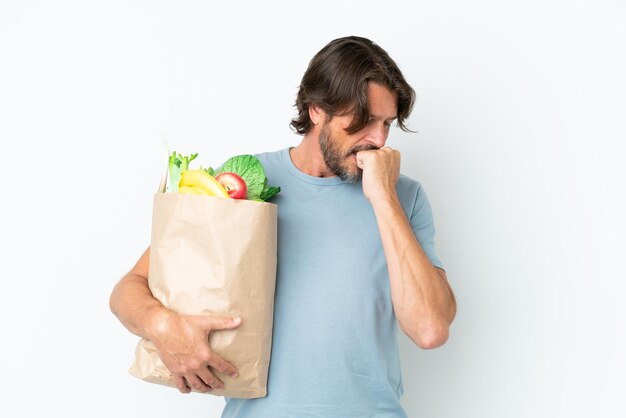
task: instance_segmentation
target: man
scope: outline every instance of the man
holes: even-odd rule
[[[313,58],[303,78],[296,102],[299,114],[290,124],[303,138],[299,146],[256,155],[264,165],[269,183],[281,185],[281,193],[272,200],[278,205],[278,258],[272,350],[267,397],[252,399],[227,399],[223,417],[281,418],[286,417],[406,417],[399,402],[403,391],[398,350],[396,323],[420,348],[429,349],[445,344],[456,310],[455,298],[434,247],[434,222],[427,196],[419,183],[400,174],[400,152],[384,146],[393,120],[404,130],[416,96],[387,52],[366,38],[348,37],[332,41]],[[148,287],[149,248],[131,271],[117,285],[111,296],[111,309],[131,332],[154,342],[165,365],[172,371],[179,390],[185,394],[191,390],[206,391],[222,386],[210,368],[234,375],[236,369],[210,350],[207,335],[211,331],[238,327],[240,322],[224,317],[180,315],[168,310],[153,298]]]

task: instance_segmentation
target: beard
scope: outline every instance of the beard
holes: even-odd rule
[[[351,169],[347,160],[353,153],[364,150],[374,150],[379,148],[372,145],[366,145],[356,146],[348,150],[342,150],[337,140],[332,135],[329,124],[325,124],[320,133],[319,142],[324,161],[327,167],[344,182],[349,183],[356,183],[361,179],[363,170],[357,166]]]

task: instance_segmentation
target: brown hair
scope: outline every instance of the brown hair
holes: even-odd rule
[[[405,122],[411,112],[415,99],[415,92],[405,80],[397,65],[382,48],[367,38],[350,36],[333,40],[317,53],[310,62],[301,82],[295,104],[299,115],[291,121],[290,125],[296,133],[303,135],[309,132],[313,125],[310,119],[308,109],[310,105],[317,105],[331,118],[336,114],[354,113],[354,117],[346,132],[353,133],[365,127],[370,117],[367,96],[367,82],[375,82],[388,88],[397,96],[397,124],[403,131],[411,131],[406,127]]]

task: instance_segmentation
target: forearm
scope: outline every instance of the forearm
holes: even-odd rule
[[[110,298],[110,309],[130,332],[143,338],[150,339],[161,323],[160,319],[168,315],[171,312],[161,304],[152,294],[148,286],[147,279],[141,275],[129,273],[115,287]]]
[[[449,326],[455,315],[455,304],[453,295],[446,281],[432,264],[418,242],[396,195],[387,198],[373,205],[375,211],[388,268],[392,301],[395,313],[401,328],[419,347],[428,347],[439,346],[447,340]]]

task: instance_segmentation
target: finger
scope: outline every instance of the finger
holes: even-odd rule
[[[224,360],[221,356],[218,355],[213,352],[209,361],[208,360],[208,364],[215,369],[225,374],[227,374],[234,378],[238,377],[238,372],[236,368],[232,365]]]
[[[176,386],[181,393],[186,394],[191,392],[191,391],[190,387],[186,385],[185,379],[181,376],[177,375],[173,375],[174,381]]]
[[[219,379],[211,372],[207,366],[198,372],[198,376],[206,385],[211,387],[215,389],[220,389],[224,387],[224,383]]]
[[[357,153],[356,158],[356,162],[358,167],[362,169],[365,167],[365,160],[368,157],[360,153]]]
[[[188,384],[192,389],[205,393],[211,390],[211,387],[210,387],[196,375],[192,374],[188,375],[186,375],[185,378],[186,379]]]
[[[206,316],[205,326],[208,331],[213,330],[230,329],[238,327],[241,323],[241,318],[239,317],[231,318],[233,317],[215,316]]]

